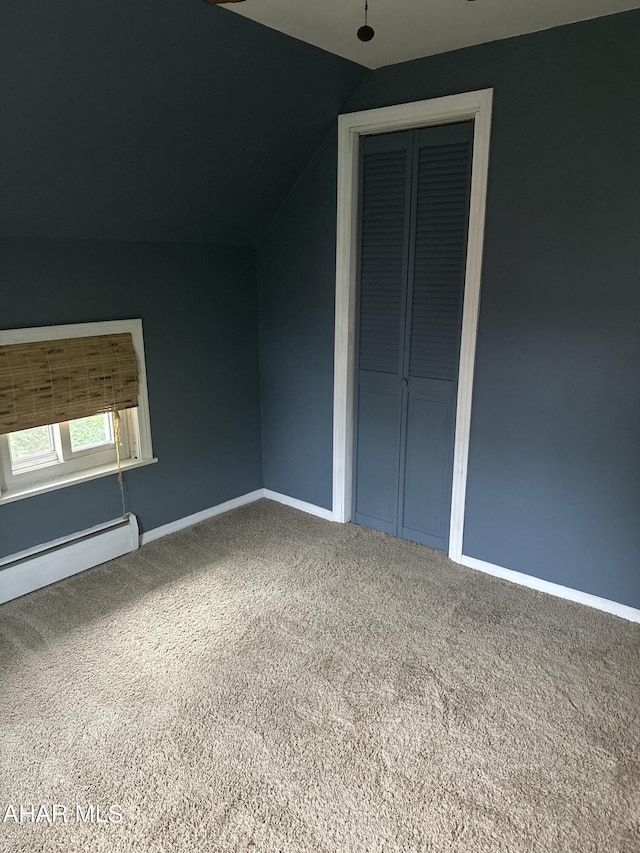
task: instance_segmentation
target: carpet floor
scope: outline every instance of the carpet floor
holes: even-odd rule
[[[356,526],[332,524],[265,500],[146,545],[139,551],[0,607],[0,851],[215,853],[219,851],[369,851],[637,853],[640,849],[640,626],[454,565],[439,552]]]

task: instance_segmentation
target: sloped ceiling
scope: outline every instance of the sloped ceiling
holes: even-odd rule
[[[224,7],[230,11],[247,17],[366,66],[374,68],[558,26],[640,7],[640,0],[475,0],[369,0],[369,22],[377,33],[372,41],[364,43],[357,39],[356,30],[363,22],[365,0],[247,0]]]
[[[253,243],[327,132],[347,98],[365,74],[364,68],[198,0],[66,0],[57,4],[35,0],[3,0],[0,9],[0,232],[5,236],[156,241],[203,241],[237,244]]]

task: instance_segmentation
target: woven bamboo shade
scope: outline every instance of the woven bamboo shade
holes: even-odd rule
[[[138,406],[138,366],[131,333],[75,338],[0,346],[0,435],[30,428]]]

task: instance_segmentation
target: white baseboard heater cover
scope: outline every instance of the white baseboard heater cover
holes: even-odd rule
[[[0,604],[138,549],[139,545],[139,530],[136,516],[131,514],[126,518],[120,518],[22,552],[0,559]]]

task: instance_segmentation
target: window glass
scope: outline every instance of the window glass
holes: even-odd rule
[[[114,442],[112,414],[106,413],[69,421],[69,432],[72,452],[74,452]]]
[[[55,450],[51,426],[41,426],[9,434],[9,443],[12,462],[17,463],[34,460],[44,455],[48,455]]]

